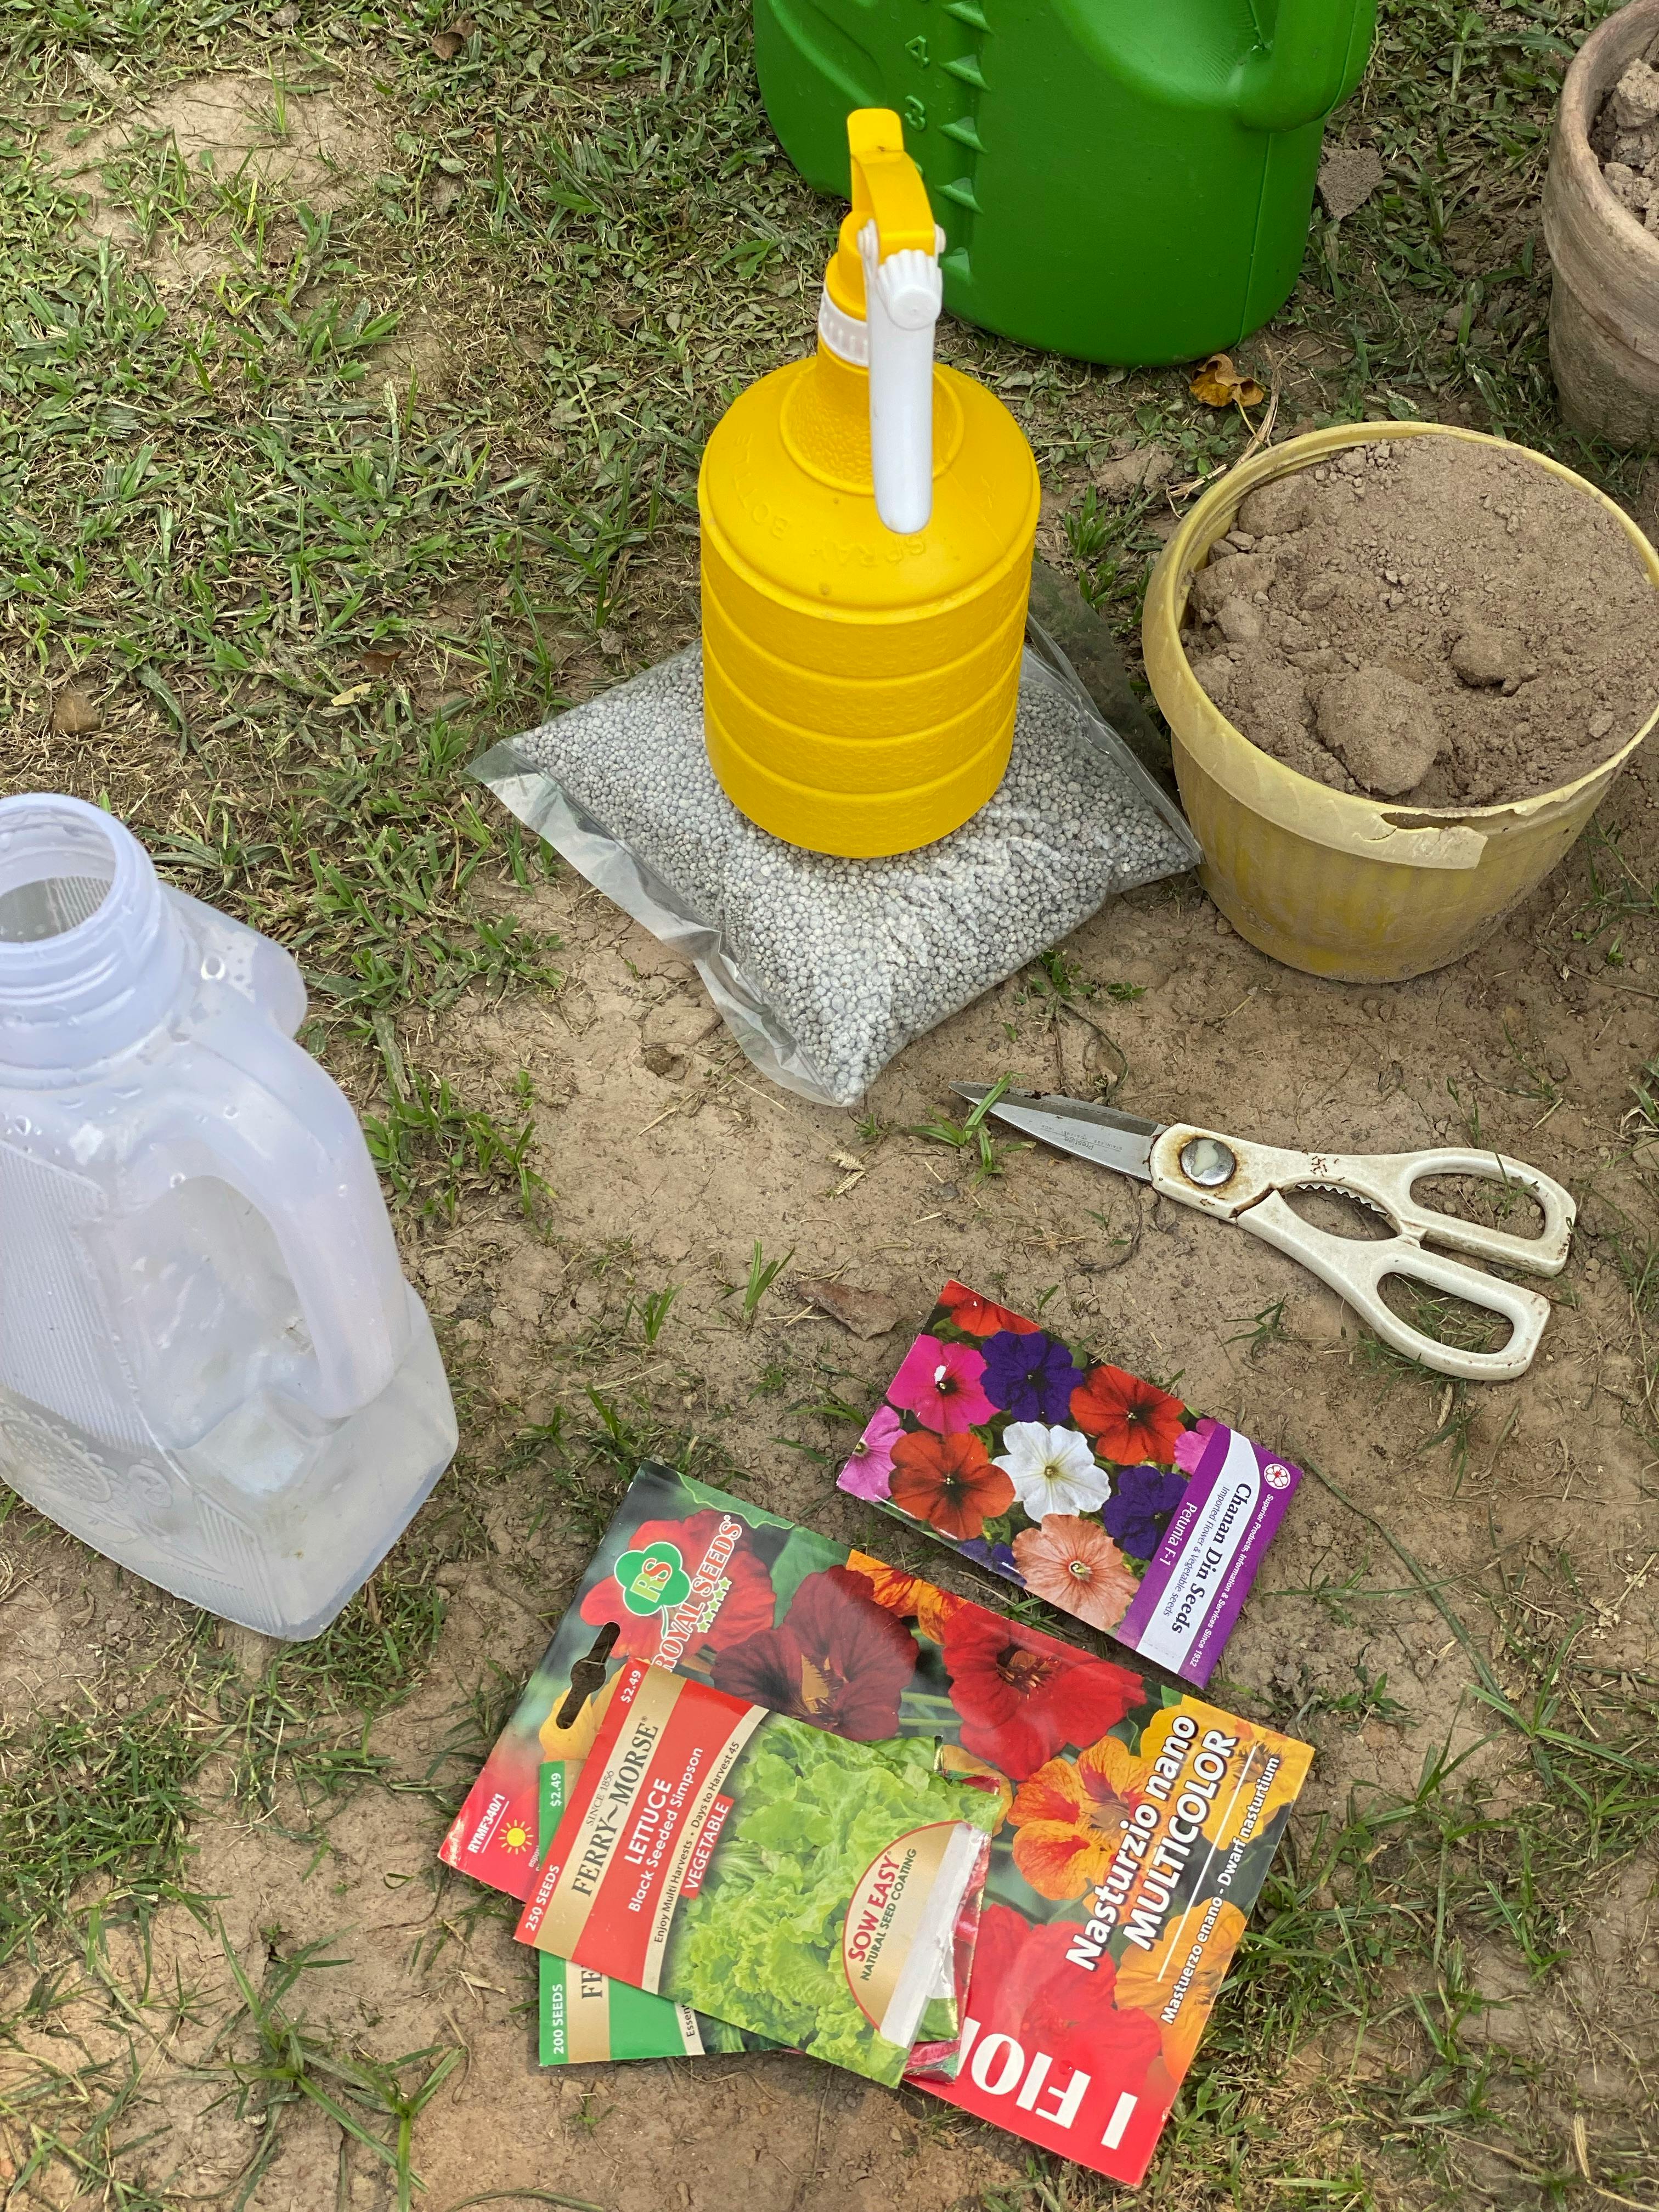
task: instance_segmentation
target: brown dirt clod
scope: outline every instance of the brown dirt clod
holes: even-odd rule
[[[1300,772],[1334,787],[1437,807],[1508,803],[1588,774],[1638,732],[1659,702],[1659,592],[1630,537],[1610,509],[1520,450],[1442,435],[1371,441],[1253,492],[1191,586],[1189,647],[1199,683],[1252,743]]]
[[[1432,703],[1424,688],[1386,666],[1368,665],[1329,678],[1322,688],[1317,708],[1317,729],[1321,739],[1343,759],[1356,779],[1367,788],[1391,796],[1411,790],[1422,781],[1437,757],[1442,739]]]

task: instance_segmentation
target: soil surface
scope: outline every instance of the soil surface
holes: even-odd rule
[[[112,1968],[128,2002],[150,2007],[181,1978],[195,2014],[148,2053],[134,2179],[229,2191],[257,2139],[207,2065],[234,1999],[229,1958],[258,1978],[273,1957],[320,1939],[330,1966],[301,1989],[313,2028],[392,2052],[463,2045],[467,2060],[421,2115],[416,2160],[436,2212],[487,2191],[538,2188],[612,2212],[920,2212],[1024,2201],[1024,2147],[911,2092],[897,2096],[785,2055],[538,2073],[530,2014],[533,1978],[506,1901],[436,1865],[447,1818],[568,1596],[630,1463],[610,1466],[592,1507],[571,1518],[584,1439],[602,1436],[589,1387],[640,1436],[665,1419],[698,1474],[999,1604],[1008,1594],[833,1488],[833,1468],[871,1407],[945,1277],[954,1273],[1282,1449],[1310,1470],[1210,1694],[1308,1736],[1318,1754],[1297,1823],[1308,1843],[1359,1793],[1412,1793],[1427,1761],[1490,1739],[1468,1657],[1435,1598],[1481,1620],[1477,1589],[1497,1561],[1544,1634],[1571,1638],[1595,1668],[1642,1676],[1659,1662],[1647,1576],[1656,1552],[1641,1340],[1614,1259],[1623,1224],[1650,1216],[1656,1166],[1624,1133],[1631,1073],[1651,1047],[1659,921],[1626,922],[1619,969],[1577,942],[1591,889],[1585,848],[1476,954],[1445,973],[1365,994],[1280,968],[1238,939],[1188,878],[1115,899],[1066,944],[1069,998],[1034,966],[901,1055],[873,1087],[873,1121],[804,1103],[756,1079],[717,1024],[696,975],[568,872],[520,896],[518,911],[565,937],[566,988],[455,1008],[440,1038],[448,1073],[478,1096],[530,1069],[552,1198],[546,1214],[399,1224],[408,1268],[429,1303],[472,1433],[500,1408],[483,1472],[447,1478],[392,1562],[434,1559],[448,1613],[424,1677],[364,1742],[380,1784],[307,1809],[288,1790],[196,1824],[189,1887],[211,1906],[167,1905]],[[1543,1353],[1522,1382],[1455,1396],[1449,1385],[1371,1358],[1336,1297],[1280,1254],[1085,1164],[1039,1148],[1011,1152],[987,1182],[967,1156],[907,1132],[957,1106],[948,1085],[1016,1070],[1029,1085],[1089,1093],[1116,1062],[1103,1036],[1128,1060],[1119,1103],[1285,1144],[1383,1151],[1480,1136],[1561,1177],[1586,1203]],[[20,1715],[143,1703],[173,1678],[198,1618],[21,1510],[8,1520],[0,1708]],[[1594,2138],[1641,2094],[1620,2051],[1653,2047],[1659,1914],[1641,1861],[1617,1918],[1563,1923],[1571,1970],[1554,1989],[1531,1985],[1498,1950],[1467,1963],[1479,2030],[1521,2057],[1574,2067]],[[385,2170],[308,2104],[289,2118],[247,2212],[391,2208]],[[1620,784],[1602,823],[1644,870],[1659,853],[1659,752],[1646,750]],[[885,1336],[861,1340],[789,1290],[797,1271],[884,1291],[902,1317]],[[1312,2061],[1258,2120],[1304,2154],[1341,2105]],[[79,2035],[100,2053],[120,2048],[92,1984],[23,2035],[11,2065]],[[735,1298],[756,1241],[793,1262],[745,1330]],[[1176,2160],[1158,2202],[1189,2212],[1221,2201]],[[654,1346],[640,1340],[637,1302],[670,1283],[681,1291]],[[651,1044],[672,1024],[686,1045],[661,1075]],[[0,2002],[20,2003],[34,1969],[19,1959]],[[1405,1542],[1425,1578],[1414,1588],[1382,1531]],[[270,1656],[228,1637],[253,1679]],[[1371,1711],[1353,1693],[1384,1676]]]
[[[1601,161],[1604,180],[1612,194],[1651,232],[1659,234],[1659,71],[1650,65],[1651,56],[1632,62],[1607,98],[1591,134],[1591,146]]]
[[[1659,699],[1659,595],[1627,532],[1604,506],[1521,453],[1455,438],[1424,436],[1368,443],[1252,493],[1191,587],[1193,668],[1208,693],[1252,742],[1301,773],[1346,792],[1364,791],[1425,806],[1486,805],[1528,797],[1588,773],[1642,727]]]

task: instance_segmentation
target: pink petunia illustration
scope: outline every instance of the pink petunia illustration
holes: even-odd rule
[[[917,1337],[901,1365],[887,1394],[890,1404],[912,1412],[924,1426],[940,1435],[957,1435],[994,1419],[996,1410],[981,1386],[987,1363],[981,1353],[963,1344],[946,1344],[927,1334]]]
[[[885,1502],[890,1495],[894,1443],[903,1432],[902,1419],[885,1404],[874,1415],[840,1474],[839,1486],[849,1493],[878,1503]]]
[[[1213,1419],[1206,1416],[1200,1419],[1193,1428],[1184,1431],[1176,1441],[1173,1451],[1174,1464],[1183,1474],[1190,1477],[1196,1473],[1205,1448],[1218,1425]]]

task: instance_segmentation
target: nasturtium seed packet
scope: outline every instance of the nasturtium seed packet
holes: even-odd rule
[[[957,2042],[972,1948],[988,1855],[991,1799],[936,1771],[928,1746],[913,1738],[875,1745],[848,1741],[636,1659],[622,1668],[520,1923],[520,1938],[572,1963],[896,2087],[918,2040]]]
[[[592,1747],[601,1691],[628,1656],[696,1676],[774,1710],[856,1740],[915,1736],[945,1742],[945,1761],[988,1792],[997,1820],[954,2081],[915,2067],[908,2081],[1048,2151],[1130,2185],[1140,2181],[1218,1998],[1310,1765],[1310,1747],[1091,1651],[1085,1650],[662,1466],[646,1465],[636,1476],[441,1849],[444,1862],[524,1900],[536,1886],[536,1778],[543,1759],[582,1759]],[[674,1548],[690,1587],[678,1608],[638,1611],[651,1595],[621,1563],[659,1546]]]
[[[1301,1470],[1224,1425],[1194,1413],[1173,1393],[1127,1370],[1090,1357],[1038,1323],[954,1281],[948,1282],[837,1480],[839,1485],[1200,1687],[1207,1682],[1298,1482]]]

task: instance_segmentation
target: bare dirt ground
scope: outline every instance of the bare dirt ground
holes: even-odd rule
[[[1279,1256],[1069,1160],[1021,1151],[977,1186],[957,1154],[901,1132],[948,1106],[947,1082],[1005,1070],[1082,1088],[1091,1033],[1039,973],[1019,976],[902,1057],[871,1099],[885,1134],[769,1090],[714,1031],[672,1082],[647,1069],[647,1038],[708,1029],[696,977],[568,876],[534,894],[569,949],[565,990],[464,1011],[445,1036],[471,1088],[534,1070],[550,1200],[537,1224],[507,1207],[459,1232],[409,1237],[411,1268],[441,1322],[458,1382],[531,1430],[594,1426],[590,1387],[632,1421],[660,1415],[697,1437],[692,1463],[777,1509],[890,1552],[897,1534],[833,1492],[830,1460],[851,1433],[791,1408],[830,1394],[869,1406],[902,1340],[861,1343],[776,1291],[747,1333],[732,1317],[751,1247],[890,1292],[915,1322],[952,1272],[1048,1319],[1296,1455],[1317,1478],[1305,1486],[1229,1654],[1224,1693],[1308,1732],[1320,1753],[1298,1820],[1310,1838],[1358,1791],[1409,1801],[1425,1770],[1488,1733],[1448,1603],[1507,1684],[1519,1678],[1474,1594],[1506,1589],[1539,1642],[1565,1640],[1574,1663],[1628,1680],[1652,1679],[1655,1535],[1644,1347],[1608,1234],[1651,1207],[1629,1144],[1630,1081],[1652,1033],[1644,923],[1626,934],[1626,970],[1590,979],[1575,933],[1590,885],[1581,854],[1481,952],[1449,973],[1364,994],[1288,973],[1249,949],[1187,881],[1116,902],[1068,944],[1073,993],[1129,1060],[1121,1100],[1288,1142],[1401,1149],[1468,1133],[1542,1165],[1578,1192],[1587,1212],[1539,1367],[1519,1384],[1464,1393],[1367,1357],[1337,1300]],[[280,1790],[263,1810],[222,1803],[192,1826],[187,1887],[212,1902],[206,1927],[182,1904],[161,1908],[148,1945],[119,1940],[79,1996],[58,1987],[9,2063],[137,2063],[123,2169],[154,2187],[232,2188],[269,2105],[224,2100],[229,1951],[256,1985],[272,1960],[323,1939],[303,1994],[314,2032],[389,2052],[459,2048],[465,2056],[419,2118],[417,2165],[434,2204],[533,2185],[620,2212],[957,2205],[1022,2179],[1020,2147],[910,2097],[893,2099],[796,2060],[727,2060],[537,2076],[532,2060],[528,1972],[505,1913],[432,1865],[447,1791],[465,1783],[470,1757],[441,1760],[483,1682],[512,1685],[528,1670],[583,1559],[544,1454],[428,1507],[462,1556],[436,1571],[448,1607],[419,1686],[369,1733],[377,1773],[319,1822]],[[1625,2130],[1652,2052],[1659,1933],[1650,1861],[1637,1857],[1560,1933],[1569,1966],[1543,1990],[1497,1947],[1466,1961],[1475,2033],[1545,2069],[1596,2137]],[[6,1713],[141,1701],[178,1667],[185,1615],[24,1515],[11,1516],[1,1692]],[[261,2209],[393,2202],[386,2167],[315,2102],[299,2102],[249,2203]],[[1638,877],[1659,866],[1658,770],[1639,757],[1602,823]],[[1292,2109],[1270,2080],[1252,2098],[1305,2151],[1352,2091],[1303,2074]],[[672,1281],[682,1295],[650,1352],[627,1323],[629,1302]],[[1501,2157],[1462,2154],[1473,2202],[1509,2195]],[[1175,2160],[1153,2202],[1218,2203]],[[1083,993],[1113,981],[1145,989],[1133,1005]],[[20,1963],[0,2002],[17,2005],[34,1970]]]

